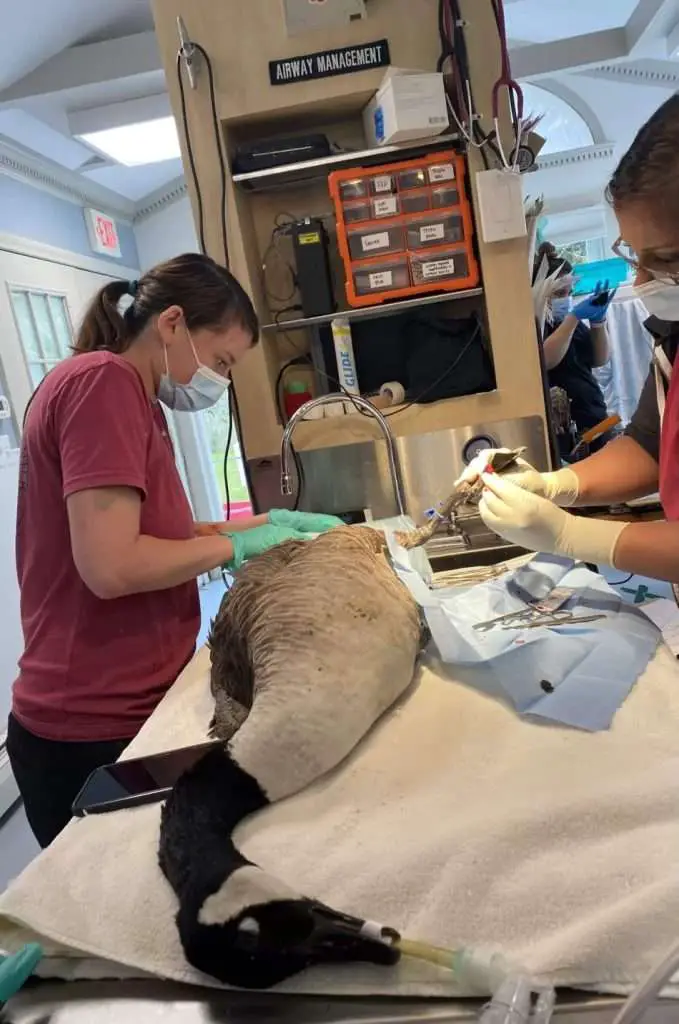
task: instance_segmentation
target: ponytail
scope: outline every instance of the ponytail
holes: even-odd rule
[[[122,280],[115,280],[105,285],[95,296],[86,312],[78,333],[73,350],[76,355],[102,350],[120,354],[127,350],[133,339],[126,323],[126,319],[119,309],[119,303],[123,296],[130,293],[130,283]]]
[[[120,354],[126,351],[152,320],[173,305],[181,306],[188,329],[208,328],[215,329],[238,325],[249,333],[254,345],[259,335],[258,320],[250,298],[239,283],[228,270],[204,254],[190,253],[175,257],[145,272],[138,281],[114,281],[104,286],[96,295],[85,315],[74,346],[75,355],[97,351],[107,351]],[[124,296],[130,296],[129,305],[121,312],[120,303]]]

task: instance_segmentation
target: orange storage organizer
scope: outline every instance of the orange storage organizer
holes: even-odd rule
[[[345,287],[349,306],[359,307],[396,299],[404,299],[435,292],[456,291],[477,287],[480,279],[478,264],[474,254],[474,233],[471,209],[465,190],[465,160],[453,151],[437,151],[423,157],[369,168],[355,167],[332,172],[328,177],[330,194],[335,207],[338,245],[345,271]]]

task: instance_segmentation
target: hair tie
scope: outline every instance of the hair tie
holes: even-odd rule
[[[139,281],[135,279],[128,282],[128,294],[134,298],[138,291],[139,285]]]

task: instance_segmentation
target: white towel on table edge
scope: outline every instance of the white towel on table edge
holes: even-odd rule
[[[246,822],[236,835],[245,854],[302,891],[343,910],[396,926],[404,935],[443,945],[491,946],[555,984],[618,994],[629,992],[679,935],[679,669],[667,651],[661,648],[607,733],[590,734],[527,723],[503,706],[457,683],[436,666],[424,666],[409,696],[385,718],[342,768],[301,794]],[[30,939],[43,942],[48,955],[41,968],[42,975],[72,978],[155,976],[194,984],[215,985],[185,963],[173,919],[175,899],[156,865],[159,808],[157,804],[75,822],[15,882],[0,901],[0,947],[11,951]],[[392,971],[364,965],[308,971],[282,986],[283,991],[340,995],[462,996],[447,971],[406,959]],[[204,741],[212,709],[208,685],[208,654],[201,649],[125,754],[129,757]]]

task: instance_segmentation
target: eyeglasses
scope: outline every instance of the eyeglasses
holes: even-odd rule
[[[634,249],[620,237],[612,246],[613,253],[624,261],[636,271],[645,271],[654,279],[679,286],[679,251],[669,258],[664,258],[658,255],[650,254],[644,257],[643,263],[638,257]]]

